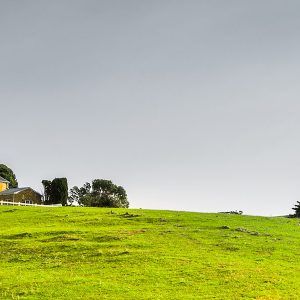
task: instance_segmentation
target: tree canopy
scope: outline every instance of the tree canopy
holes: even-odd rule
[[[10,188],[16,188],[18,187],[18,183],[16,177],[14,173],[10,168],[3,164],[0,164],[0,176],[4,178],[5,179],[10,182]]]
[[[68,193],[68,183],[66,178],[56,178],[52,181],[46,180],[41,181],[44,187],[44,200],[45,204],[58,204],[67,205]]]
[[[94,179],[91,184],[87,182],[81,188],[74,186],[70,191],[69,201],[72,205],[72,203],[76,202],[80,205],[86,206],[101,207],[122,207],[127,208],[129,207],[129,203],[127,199],[127,194],[124,188],[120,186],[115,185],[112,181],[103,179]]]

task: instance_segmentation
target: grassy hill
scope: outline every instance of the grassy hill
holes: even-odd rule
[[[292,219],[164,211],[84,208],[43,208],[0,206],[0,299],[273,299],[300,299],[300,231],[299,220]]]

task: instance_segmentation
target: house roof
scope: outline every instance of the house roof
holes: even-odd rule
[[[10,189],[0,192],[0,195],[9,195],[16,194],[25,190],[30,189],[34,191],[36,193],[40,195],[40,194],[29,187],[26,187],[22,188],[14,188]]]
[[[0,182],[5,183],[11,183],[8,181],[4,178],[0,176]]]

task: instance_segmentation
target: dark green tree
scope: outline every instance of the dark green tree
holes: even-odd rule
[[[53,204],[62,204],[63,206],[67,205],[68,193],[68,183],[66,178],[56,178],[52,181],[51,186],[50,202]]]
[[[297,201],[297,203],[293,209],[294,211],[295,209],[295,213],[294,216],[298,218],[300,218],[300,201]]]
[[[44,187],[44,198],[45,204],[62,204],[63,206],[67,205],[68,195],[68,183],[66,178],[56,178],[52,181],[46,180],[41,181]]]
[[[49,180],[42,180],[42,182],[44,189],[44,203],[46,204],[50,204],[51,190],[51,183],[53,183]]]
[[[78,186],[73,187],[70,191],[70,196],[69,198],[70,202],[76,202],[81,205],[87,206],[102,207],[122,207],[127,208],[129,207],[129,203],[127,199],[127,195],[125,190],[122,186],[118,186],[114,184],[110,180],[98,179],[94,179],[91,186],[88,182],[81,188],[76,187]]]
[[[75,203],[78,203],[79,205],[83,204],[81,202],[83,198],[90,194],[91,186],[88,182],[87,182],[80,188],[76,186],[70,189],[70,193],[68,199],[69,204],[71,205]]]
[[[92,193],[91,193],[93,197],[92,206],[107,207],[125,207],[125,208],[129,207],[129,204],[127,200],[127,195],[125,190],[123,187],[113,184],[112,181],[108,180],[100,179],[95,179],[92,183]]]
[[[18,183],[15,175],[11,169],[5,165],[4,164],[0,164],[0,176],[4,178],[5,179],[10,182],[10,188],[16,188],[18,187]]]

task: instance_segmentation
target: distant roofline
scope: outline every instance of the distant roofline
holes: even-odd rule
[[[11,183],[9,181],[4,178],[0,176],[0,182],[5,183]]]
[[[29,187],[24,187],[22,188],[13,188],[0,192],[0,195],[4,195],[17,194],[25,190],[29,189],[38,194],[41,196],[42,196],[41,194]]]

